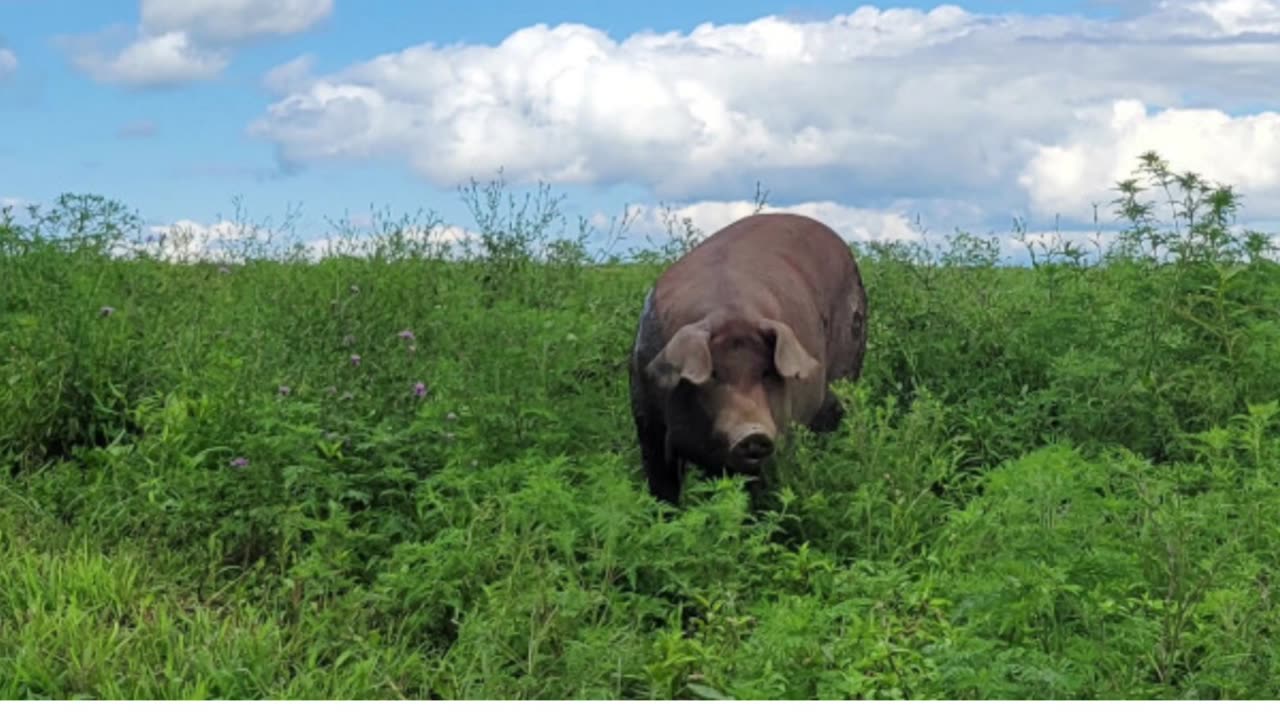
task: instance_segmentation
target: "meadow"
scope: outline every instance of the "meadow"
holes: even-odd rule
[[[839,387],[848,415],[833,435],[796,434],[784,448],[769,506],[752,514],[740,479],[693,476],[678,509],[651,500],[643,483],[627,401],[626,359],[646,287],[697,234],[675,222],[668,244],[624,258],[592,257],[547,194],[505,198],[499,185],[470,187],[481,236],[475,253],[455,258],[402,222],[379,224],[371,251],[313,261],[243,243],[237,258],[181,263],[111,251],[139,225],[129,209],[97,196],[68,195],[27,219],[8,211],[0,225],[0,698],[743,698],[1272,698],[1280,696],[1280,603],[1272,592],[1280,550],[1280,276],[1269,237],[1236,227],[1237,193],[1150,156],[1101,213],[1118,218],[1123,232],[1101,253],[1046,236],[1027,267],[1000,262],[1000,239],[957,233],[940,241],[856,245],[870,300],[870,347],[861,381]]]

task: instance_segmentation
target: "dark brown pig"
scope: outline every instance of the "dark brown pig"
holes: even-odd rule
[[[789,213],[762,213],[743,218],[717,231],[667,269],[646,296],[629,365],[631,403],[643,464],[651,493],[661,500],[678,503],[686,460],[712,474],[737,473],[758,477],[791,422],[802,423],[816,432],[834,431],[844,413],[828,384],[837,378],[858,379],[866,348],[867,298],[857,265],[846,243],[829,227],[811,218]]]

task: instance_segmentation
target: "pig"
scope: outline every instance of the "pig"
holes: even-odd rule
[[[867,296],[853,252],[834,230],[814,218],[787,212],[763,212],[742,218],[716,231],[666,269],[646,293],[628,366],[631,410],[649,492],[659,500],[678,506],[688,461],[712,475],[737,474],[750,477],[753,502],[759,497],[765,466],[793,422],[822,434],[836,430],[845,413],[829,384],[836,379],[858,380],[867,346]]]

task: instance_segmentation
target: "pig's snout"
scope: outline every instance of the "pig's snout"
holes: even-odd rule
[[[731,443],[729,448],[730,464],[737,470],[746,471],[758,469],[773,453],[775,445],[773,434],[767,431],[763,426],[754,425],[743,429]]]

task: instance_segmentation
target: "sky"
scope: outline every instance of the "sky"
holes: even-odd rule
[[[301,241],[321,241],[339,217],[365,224],[372,208],[396,214],[428,209],[462,231],[475,226],[457,188],[501,177],[515,194],[546,181],[571,217],[587,217],[602,228],[629,208],[634,215],[630,243],[659,230],[658,207],[671,207],[708,232],[750,211],[757,183],[768,192],[769,207],[815,214],[852,240],[900,239],[962,231],[1008,234],[1016,217],[1034,228],[1085,229],[1142,152],[1154,148],[1174,165],[1235,186],[1245,198],[1241,220],[1258,229],[1280,228],[1280,0],[1077,0],[935,3],[893,0],[877,6],[825,0],[650,0],[624,3],[583,0],[473,0],[465,4],[362,0],[0,0],[0,204],[48,203],[62,192],[94,193],[126,203],[152,228],[183,227],[203,232],[235,213],[236,198],[249,219],[273,222],[296,210]]]

